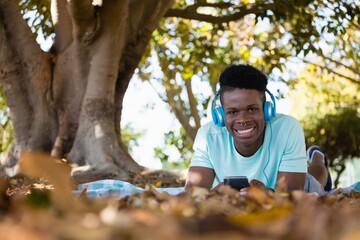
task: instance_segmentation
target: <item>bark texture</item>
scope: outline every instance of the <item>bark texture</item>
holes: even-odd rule
[[[36,42],[34,36],[20,14],[20,10],[15,0],[0,0],[0,43],[1,47],[0,60],[0,83],[4,90],[11,113],[15,135],[15,143],[8,160],[8,165],[14,165],[23,151],[28,150],[49,152],[54,157],[63,158],[80,165],[89,164],[93,170],[109,171],[126,179],[129,171],[139,171],[143,169],[130,156],[121,140],[120,124],[123,98],[131,78],[144,52],[152,33],[165,13],[172,6],[173,0],[144,0],[102,1],[52,0],[51,12],[56,36],[51,53],[43,52]]]

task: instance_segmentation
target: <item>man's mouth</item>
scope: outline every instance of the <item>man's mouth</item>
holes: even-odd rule
[[[234,129],[236,133],[242,136],[248,135],[249,133],[255,129],[255,126],[250,128],[244,129]]]

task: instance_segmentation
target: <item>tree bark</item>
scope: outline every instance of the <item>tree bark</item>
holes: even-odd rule
[[[14,1],[7,1],[3,0],[0,2],[1,26],[2,31],[1,34],[1,73],[0,82],[4,88],[5,95],[10,108],[13,121],[15,137],[15,142],[9,156],[8,164],[13,165],[23,150],[41,150],[48,151],[51,149],[53,140],[57,130],[57,126],[54,111],[50,108],[50,104],[48,100],[49,94],[49,84],[51,76],[50,54],[42,52],[29,28],[26,23],[22,18],[19,8]]]
[[[13,0],[0,0],[0,21],[1,67],[0,84],[3,86],[14,124],[15,140],[10,162],[14,164],[24,150],[46,151],[56,158],[64,158],[79,165],[90,165],[92,171],[108,172],[120,178],[129,178],[129,171],[137,172],[144,169],[134,161],[122,143],[120,125],[123,98],[132,76],[144,52],[152,33],[160,20],[172,4],[172,0],[155,0],[96,1],[96,5],[92,5],[93,1],[77,1],[53,0],[51,10],[56,38],[50,53],[44,53],[36,43],[34,36],[20,14],[20,9]]]

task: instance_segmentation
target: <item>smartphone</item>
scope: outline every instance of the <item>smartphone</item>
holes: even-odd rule
[[[224,184],[229,186],[237,190],[239,190],[246,187],[250,187],[249,182],[246,176],[229,176],[224,178]]]

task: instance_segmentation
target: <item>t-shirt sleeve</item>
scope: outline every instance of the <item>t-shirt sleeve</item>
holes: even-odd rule
[[[307,163],[306,150],[304,134],[303,129],[299,122],[295,120],[289,129],[286,145],[284,151],[279,168],[279,171],[284,172],[307,172]]]
[[[208,148],[207,133],[206,128],[205,130],[202,126],[198,131],[193,145],[193,155],[190,163],[190,167],[194,166],[205,167],[213,169],[213,166],[210,160]]]

